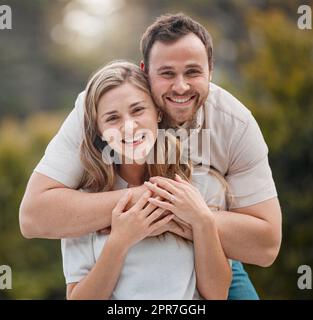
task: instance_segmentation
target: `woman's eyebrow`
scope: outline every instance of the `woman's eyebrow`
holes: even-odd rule
[[[100,117],[100,119],[104,118],[106,116],[113,115],[111,114],[115,114],[119,113],[115,110],[111,110],[113,111],[109,111],[105,113],[103,113]]]
[[[145,101],[143,100],[135,102],[131,104],[130,103],[130,108],[132,108],[145,103]]]
[[[106,115],[110,115],[118,112],[115,110],[111,110],[113,111],[109,111],[103,114],[102,116]]]

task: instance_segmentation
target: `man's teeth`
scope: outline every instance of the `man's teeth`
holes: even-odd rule
[[[172,101],[178,103],[184,103],[190,100],[191,100],[192,97],[188,97],[190,98],[183,98],[185,99],[179,98],[181,99],[175,98],[168,98]]]
[[[134,139],[130,138],[124,139],[123,142],[125,142],[127,144],[132,144],[143,140],[145,136],[143,133],[142,135],[138,136],[137,135]]]

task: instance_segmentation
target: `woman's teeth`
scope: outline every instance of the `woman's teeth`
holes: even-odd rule
[[[133,139],[130,139],[128,138],[124,140],[125,139],[121,140],[124,142],[122,143],[128,144],[132,144],[137,143],[143,141],[143,140],[145,137],[145,135],[143,134],[139,135],[141,136],[137,136]]]

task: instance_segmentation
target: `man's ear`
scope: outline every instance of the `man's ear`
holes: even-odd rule
[[[140,69],[145,72],[145,65],[143,61],[144,60],[141,60],[140,65]]]

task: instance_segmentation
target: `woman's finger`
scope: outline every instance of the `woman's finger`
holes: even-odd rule
[[[115,207],[112,211],[112,214],[117,214],[123,212],[123,211],[130,200],[131,198],[131,190],[128,190],[125,195],[123,195],[121,199],[118,202]]]
[[[166,210],[172,211],[172,213],[175,208],[175,206],[170,203],[163,201],[158,200],[154,198],[149,198],[148,201],[153,204],[157,206],[158,207],[162,208]]]
[[[170,214],[168,215],[162,219],[158,221],[151,225],[149,229],[150,229],[150,233],[156,230],[166,224],[173,218],[174,214]]]
[[[181,189],[182,185],[181,183],[175,180],[163,177],[158,176],[153,176],[155,177],[151,177],[149,180],[153,183],[161,184],[161,182],[165,181],[177,189]]]
[[[182,183],[186,185],[190,185],[191,184],[187,181],[183,179],[177,174],[175,174],[175,180],[180,183]]]
[[[165,199],[170,201],[171,197],[172,199],[172,194],[165,190],[159,187],[155,184],[153,184],[150,182],[145,181],[147,182],[144,183],[146,187],[147,187],[154,193],[155,193]]]
[[[161,187],[163,189],[167,191],[172,194],[174,194],[178,191],[174,184],[173,184],[170,182],[174,180],[168,179],[158,179],[157,185]]]
[[[143,209],[146,204],[147,204],[149,196],[150,198],[151,196],[151,191],[148,190],[144,192],[144,193],[139,199],[135,205],[128,210],[130,211],[138,212]]]
[[[146,219],[147,223],[150,224],[161,216],[166,210],[162,209],[163,208],[159,208],[157,209],[149,215]]]
[[[143,209],[142,213],[144,217],[146,217],[152,213],[157,207],[155,204],[150,203],[146,206],[147,207]],[[157,196],[156,197],[152,197],[158,200],[161,200],[161,197]]]

